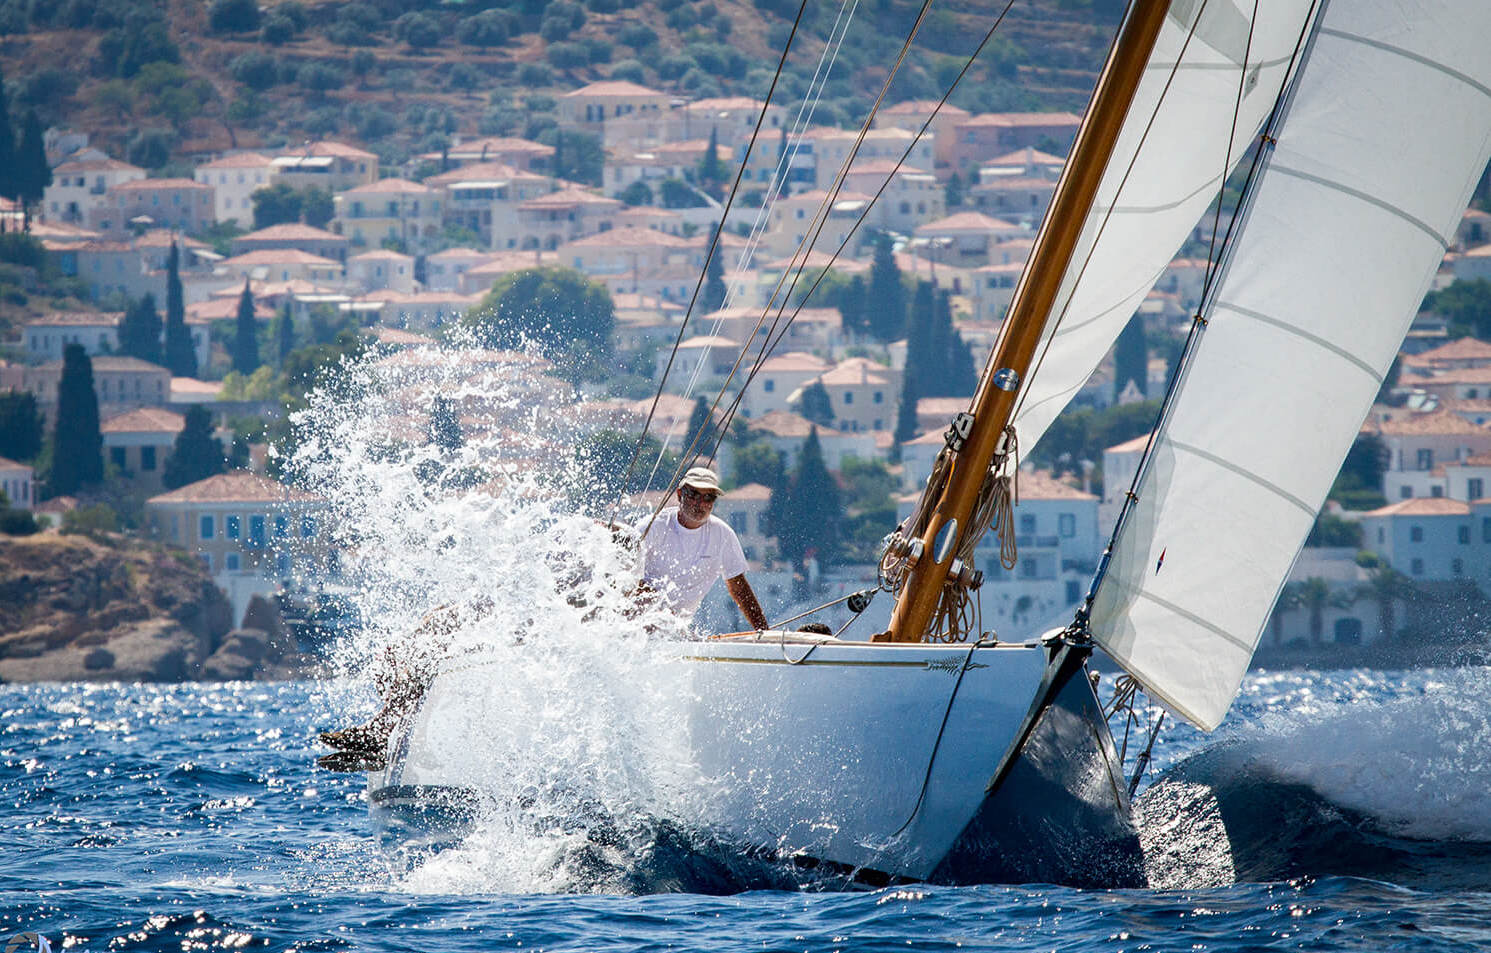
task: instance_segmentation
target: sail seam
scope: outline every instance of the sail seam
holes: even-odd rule
[[[1245,640],[1219,627],[1206,618],[1197,615],[1146,590],[1141,590],[1136,594],[1141,598],[1147,600],[1199,626],[1203,627],[1249,654],[1253,652],[1254,646],[1250,640]],[[1150,690],[1146,683],[1146,691]]]
[[[1443,63],[1394,45],[1378,40],[1336,29],[1322,27],[1319,33],[1346,41],[1356,43],[1396,55],[1434,70],[1468,86],[1491,98],[1491,88],[1468,75],[1452,68]]]
[[[1450,241],[1431,226],[1399,207],[1346,184],[1275,163],[1271,168],[1271,172],[1292,177],[1315,184],[1348,196],[1381,209],[1411,225],[1428,235],[1443,249],[1448,249]]]
[[[1316,514],[1316,508],[1269,480],[1226,459],[1194,446],[1163,436],[1157,442],[1157,446],[1162,443],[1191,454],[1237,474],[1293,504],[1313,519]]]
[[[1279,329],[1314,344],[1323,349],[1331,352],[1358,367],[1380,386],[1384,378],[1383,373],[1355,355],[1326,339],[1310,333],[1297,326],[1255,310],[1243,307],[1235,303],[1218,300],[1216,307],[1221,308]]]
[[[1180,73],[1192,72],[1219,71],[1234,71],[1240,68],[1240,64],[1230,60],[1225,63],[1202,63],[1192,62],[1177,65],[1174,61],[1158,62],[1151,63],[1147,70],[1154,71],[1160,69],[1173,69]],[[1268,60],[1261,60],[1251,63],[1250,67],[1255,69],[1260,68],[1265,69],[1290,63],[1294,59],[1292,55],[1278,57]]]
[[[1176,201],[1150,206],[1124,205],[1104,206],[1094,204],[1093,213],[1118,214],[1151,213],[1172,210],[1189,202],[1200,194],[1214,190],[1221,177],[1214,175],[1198,187]]]

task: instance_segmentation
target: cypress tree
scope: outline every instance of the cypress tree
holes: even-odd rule
[[[275,328],[275,338],[277,345],[277,355],[282,369],[290,354],[294,349],[295,329],[289,301],[287,300],[282,309]]]
[[[43,420],[34,394],[27,391],[11,390],[0,395],[0,456],[19,461],[33,460],[42,450]]]
[[[23,210],[23,227],[29,232],[30,209],[41,202],[46,188],[52,184],[52,172],[46,158],[43,129],[35,111],[29,111],[26,118],[20,143],[17,149],[17,166],[19,178],[19,196]]]
[[[899,269],[894,260],[892,240],[882,232],[876,239],[874,255],[872,263],[867,314],[870,332],[883,343],[895,340],[905,335],[906,315],[905,293]]]
[[[190,331],[185,322],[184,297],[179,272],[180,253],[177,245],[173,240],[168,259],[164,362],[174,376],[195,378],[198,373],[196,354],[192,341]]]
[[[834,416],[831,400],[821,380],[816,379],[804,388],[799,411],[802,416],[815,423],[825,426],[833,426]]]
[[[152,293],[148,293],[131,305],[120,322],[119,331],[120,350],[126,355],[156,364],[161,364],[161,322]]]
[[[703,313],[707,314],[725,307],[728,290],[723,278],[723,266],[724,250],[719,241],[720,225],[716,224],[714,231],[713,252],[706,270],[706,282],[703,292]]]
[[[247,277],[239,301],[232,351],[232,369],[245,376],[251,375],[261,364],[259,355],[254,303]]]
[[[1141,395],[1147,395],[1148,353],[1147,343],[1141,317],[1136,314],[1130,320],[1118,337],[1114,346],[1114,397],[1115,401],[1132,379]]]
[[[840,532],[844,514],[838,487],[825,464],[817,431],[814,426],[799,452],[797,464],[782,488],[774,489],[768,504],[768,520],[777,539],[779,554],[794,565],[800,563],[806,550],[811,547],[817,549],[820,563],[827,566],[838,551]]]
[[[918,436],[917,402],[919,398],[919,381],[908,373],[903,379],[894,438],[895,443],[894,452],[899,457],[900,445]]]
[[[702,184],[712,192],[717,192],[725,177],[725,169],[718,156],[718,136],[716,127],[712,126],[705,154],[701,158],[699,169],[699,176]]]
[[[59,383],[57,413],[54,432],[52,468],[48,485],[48,496],[57,496],[76,493],[84,486],[98,483],[103,478],[103,462],[98,403],[94,383],[91,361],[81,343],[71,343],[65,347],[61,378]]]
[[[20,195],[20,175],[17,157],[17,146],[9,113],[8,96],[5,90],[3,74],[0,74],[0,196],[13,201],[18,200]]]
[[[429,435],[432,442],[444,450],[453,451],[464,445],[464,436],[452,401],[446,395],[437,395],[433,398],[429,424]]]
[[[681,448],[682,452],[690,452],[697,455],[706,455],[711,449],[717,433],[708,402],[702,396],[697,398],[689,420],[686,436]]]
[[[183,430],[179,433],[162,471],[162,483],[168,489],[174,489],[226,471],[226,456],[221,442],[214,436],[211,418],[207,410],[201,405],[192,405],[186,413]]]
[[[843,327],[855,337],[867,333],[869,329],[867,317],[867,290],[863,277],[855,274],[844,286],[839,296],[838,304],[841,314]]]

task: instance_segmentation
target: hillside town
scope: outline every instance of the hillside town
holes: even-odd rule
[[[201,562],[241,617],[254,597],[338,583],[338,557],[321,518],[325,503],[276,472],[266,446],[284,431],[284,383],[316,347],[393,362],[437,359],[534,378],[546,401],[571,401],[581,437],[605,432],[683,436],[723,422],[698,416],[718,391],[741,399],[720,454],[728,489],[715,511],[737,530],[771,616],[874,584],[877,540],[910,512],[955,414],[967,408],[971,375],[933,390],[916,371],[984,366],[1081,120],[1070,112],[977,113],[920,99],[885,106],[864,138],[832,126],[808,127],[790,153],[780,150],[794,117],[751,97],[686,98],[614,78],[557,96],[558,129],[604,150],[599,187],[556,175],[556,146],[510,136],[466,137],[393,168],[356,142],[326,139],[273,150],[212,150],[190,155],[192,177],[160,177],[92,145],[86,130],[45,130],[49,183],[34,206],[0,204],[0,224],[39,243],[50,269],[83,297],[19,320],[0,362],[0,395],[32,405],[44,440],[21,441],[0,464],[4,500],[49,531],[95,527],[180,548]],[[1434,622],[1412,608],[1423,591],[1475,604],[1491,587],[1491,344],[1471,335],[1459,314],[1426,305],[1367,420],[1338,487],[1278,604],[1264,648],[1369,645]],[[1107,444],[1058,443],[1031,456],[1019,480],[1018,567],[1002,571],[993,538],[977,556],[987,575],[980,596],[984,627],[1023,638],[1064,622],[1082,598],[1144,449],[1147,428],[1207,275],[1205,223],[1143,301],[1131,323],[1141,343],[1137,360],[1118,349],[1072,402],[1091,421],[1136,420]],[[601,289],[611,316],[590,365],[567,371],[500,341],[447,345],[535,269]],[[785,542],[773,496],[823,468],[843,503],[838,544],[833,550]],[[1491,281],[1491,212],[1469,209],[1433,285],[1430,303]],[[61,433],[76,423],[67,380],[86,362],[102,466],[70,482]],[[468,396],[447,411],[468,435],[521,425]],[[763,356],[742,394],[739,358],[754,360],[782,310],[796,317]],[[781,288],[826,272],[823,292],[785,306]],[[904,299],[899,320],[880,323],[887,279]],[[202,476],[186,464],[204,440],[216,456]],[[941,313],[948,323],[938,351],[925,350]],[[733,607],[719,590],[710,608],[729,624]],[[549,446],[527,456],[533,466],[566,450]],[[181,328],[157,315],[179,300]],[[411,425],[417,440],[437,430],[433,422]]]

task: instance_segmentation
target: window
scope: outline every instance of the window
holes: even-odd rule
[[[213,539],[215,535],[215,518],[211,515],[204,515],[200,517],[199,530],[199,538],[204,541]]]
[[[728,522],[731,527],[736,533],[741,534],[748,532],[747,525],[747,514],[743,512],[733,512],[728,514]]]
[[[140,458],[141,460],[140,467],[142,471],[154,471],[156,468],[156,447],[141,447]]]
[[[1482,521],[1482,542],[1491,543],[1491,517],[1485,517]]]
[[[126,466],[126,452],[124,447],[112,447],[109,452],[111,464],[119,470],[124,470]]]
[[[1443,487],[1437,485],[1430,487],[1430,494],[1432,498],[1441,498],[1444,493]]]
[[[1380,526],[1377,529],[1377,541],[1380,545],[1385,542],[1385,528]]]
[[[239,571],[241,563],[240,556],[237,552],[230,552],[226,554],[225,567],[228,571]]]
[[[1423,527],[1415,525],[1410,527],[1410,540],[1413,542],[1422,542],[1424,538],[1424,534]]]
[[[1471,541],[1471,530],[1469,525],[1462,525],[1457,528],[1457,539],[1460,544],[1469,544]]]
[[[878,404],[883,403],[883,393],[880,391],[874,391],[873,394],[873,403]]]
[[[249,517],[249,541],[251,546],[260,547],[264,545],[265,539],[266,520],[264,516],[255,514]]]
[[[771,379],[766,379],[763,384],[763,391],[767,393],[775,392],[775,382]]]
[[[1029,514],[1020,516],[1020,533],[1024,535],[1033,535],[1036,531],[1036,520],[1035,516]]]
[[[1422,470],[1431,470],[1433,466],[1433,450],[1425,448],[1417,450],[1417,469]]]
[[[1485,496],[1482,478],[1472,478],[1467,481],[1467,500],[1478,500]]]
[[[1405,499],[1411,498],[1413,494],[1411,486],[1404,485],[1400,487],[1400,498]]]
[[[1070,513],[1063,513],[1058,515],[1058,531],[1060,536],[1066,538],[1070,538],[1075,536],[1075,515]]]
[[[314,517],[308,516],[301,517],[300,532],[301,538],[311,538],[315,536],[315,521]]]
[[[1413,576],[1421,576],[1423,573],[1423,560],[1416,558],[1411,561],[1410,571]]]
[[[1453,575],[1463,575],[1463,560],[1460,558],[1456,558],[1451,561],[1451,570]]]
[[[845,400],[843,401],[846,405],[853,403],[853,396],[854,396],[852,392],[847,392],[843,395]]]
[[[238,540],[241,536],[241,518],[237,515],[231,515],[226,518],[226,537],[231,540]]]
[[[285,539],[288,535],[289,519],[287,516],[279,515],[274,518],[274,539]]]

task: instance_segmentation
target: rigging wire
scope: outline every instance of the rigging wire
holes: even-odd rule
[[[710,262],[718,247],[724,224],[728,219],[729,211],[739,190],[739,185],[762,126],[774,92],[782,74],[787,57],[802,20],[808,0],[801,0],[800,7],[781,55],[744,156],[740,164],[723,213],[720,227],[716,229],[689,304],[651,406],[621,482],[620,493],[624,493],[663,393],[663,389],[697,301]],[[616,513],[620,503],[619,494],[608,522],[614,526]]]
[[[922,125],[917,134],[899,158],[890,174],[871,198],[828,261],[804,294],[790,317],[778,328],[786,303],[782,305],[756,360],[737,394],[727,409],[724,420],[717,429],[718,435],[710,456],[711,461],[715,458],[743,397],[761,367],[785,336],[787,330],[820,285],[904,163],[963,77],[992,38],[1013,5],[1014,0],[1007,0],[1003,9]],[[787,295],[789,301],[796,284],[796,280]]]

